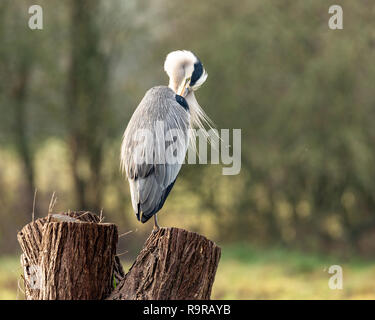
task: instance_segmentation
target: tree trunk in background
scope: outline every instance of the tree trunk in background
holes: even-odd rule
[[[213,242],[198,234],[177,228],[163,228],[151,234],[130,270],[125,276],[116,252],[117,228],[114,224],[101,223],[97,216],[88,212],[71,212],[63,214],[54,214],[27,224],[18,234],[18,240],[22,249],[21,262],[24,272],[25,298],[34,300],[79,299],[99,299],[124,300],[132,299],[143,300],[209,299],[221,253],[221,249]]]
[[[13,75],[14,81],[11,88],[11,97],[13,102],[14,112],[14,118],[13,131],[16,150],[20,157],[25,175],[26,191],[23,198],[24,198],[25,204],[29,210],[26,210],[28,218],[30,215],[31,210],[32,212],[33,199],[35,188],[34,168],[33,159],[33,154],[31,148],[30,138],[28,133],[27,96],[27,92],[30,79],[30,71],[31,67],[27,61],[22,61],[18,67],[19,69],[17,73]]]
[[[100,211],[102,199],[101,191],[103,148],[106,136],[106,106],[108,102],[108,71],[109,65],[107,56],[100,51],[101,32],[96,23],[100,3],[96,0],[84,0],[78,1],[70,0],[71,27],[70,38],[71,47],[66,102],[67,107],[66,122],[68,133],[68,144],[71,154],[71,169],[76,192],[78,205],[81,210],[89,208],[95,211]]]

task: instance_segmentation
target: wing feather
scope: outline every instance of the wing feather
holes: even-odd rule
[[[170,88],[161,86],[150,89],[142,100],[133,115],[125,131],[121,151],[121,166],[126,174],[129,181],[133,208],[138,218],[144,223],[163,206],[165,200],[173,186],[185,157],[188,145],[188,135],[190,119],[190,113],[176,101],[176,95]],[[178,161],[175,163],[160,163],[158,156],[167,149],[172,143],[177,149],[172,153]],[[177,141],[172,140],[167,142],[159,136],[164,135],[167,139],[171,131],[175,137]],[[141,163],[137,160],[140,155],[147,158],[151,163]],[[139,135],[140,130],[143,135],[141,140]]]

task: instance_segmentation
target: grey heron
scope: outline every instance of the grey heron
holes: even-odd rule
[[[202,128],[211,121],[199,105],[193,93],[206,81],[207,73],[198,57],[190,51],[179,50],[168,53],[163,68],[169,77],[169,86],[157,86],[148,90],[131,117],[124,134],[121,149],[121,169],[126,174],[130,187],[132,206],[138,220],[144,223],[154,216],[154,229],[159,230],[157,219],[157,213],[163,206],[175,182],[188,148],[188,142],[192,140],[189,134],[194,127]],[[160,154],[166,150],[176,139],[178,147],[173,151],[173,155],[177,158],[178,162],[159,161]],[[160,136],[166,136],[170,130],[176,130],[177,134],[168,142]],[[147,130],[152,137],[141,139],[137,138],[141,130]],[[139,160],[139,154],[147,159]]]

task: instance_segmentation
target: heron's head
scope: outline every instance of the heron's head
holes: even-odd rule
[[[208,75],[203,66],[200,60],[192,52],[184,50],[180,50],[171,52],[167,56],[164,65],[164,71],[168,74],[169,78],[169,87],[177,94],[185,97],[189,92],[197,90],[201,85],[205,82]]]

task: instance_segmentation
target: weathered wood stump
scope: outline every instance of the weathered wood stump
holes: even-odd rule
[[[116,247],[118,239],[117,228],[114,224],[100,222],[97,215],[87,212],[71,212],[60,214],[54,214],[27,224],[18,234],[18,240],[23,251],[21,258],[24,275],[25,294],[27,299],[114,299],[118,300],[137,299],[141,300],[156,299],[209,299],[221,252],[217,245],[199,234],[176,228],[162,228],[147,239],[142,250],[126,275],[116,254]]]
[[[220,248],[212,242],[199,234],[176,228],[161,228],[159,231],[151,235],[147,240],[141,252],[121,283],[110,295],[109,299],[158,300],[209,299],[221,252]]]
[[[18,233],[18,240],[23,251],[21,261],[24,271],[25,294],[27,299],[40,299],[44,300],[59,299],[63,300],[70,299],[104,299],[112,290],[117,238],[117,228],[114,224],[100,223],[98,217],[88,212],[76,212],[64,214],[55,214],[28,224]]]

